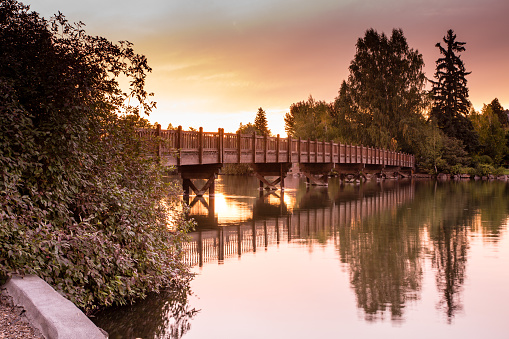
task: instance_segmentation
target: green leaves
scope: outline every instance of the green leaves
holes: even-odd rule
[[[394,29],[390,38],[384,34],[380,34],[372,29],[368,29],[363,38],[358,38],[356,54],[350,65],[350,74],[347,82],[343,82],[336,103],[336,107],[339,125],[348,124],[350,129],[344,131],[344,135],[353,135],[352,142],[389,149],[396,149],[406,151],[412,151],[413,138],[404,132],[407,125],[417,128],[422,125],[422,113],[425,106],[424,84],[426,80],[423,71],[424,62],[421,54],[409,47],[401,29]]]
[[[114,304],[123,304],[145,296],[147,292],[174,284],[187,285],[191,275],[175,249],[185,238],[185,234],[190,225],[179,211],[175,213],[175,232],[170,232],[167,226],[168,210],[181,210],[176,186],[163,182],[163,170],[156,161],[146,159],[134,129],[137,125],[145,123],[137,114],[150,111],[154,104],[147,100],[150,95],[144,89],[145,75],[150,69],[144,56],[136,54],[128,42],[114,44],[103,38],[87,36],[80,25],[70,25],[61,13],[48,21],[29,11],[27,7],[13,0],[7,0],[0,3],[0,141],[0,268],[4,275],[33,273],[43,278],[85,311]],[[127,77],[131,85],[126,94],[119,86],[117,79],[120,75]],[[129,105],[127,98],[135,98],[139,105]]]

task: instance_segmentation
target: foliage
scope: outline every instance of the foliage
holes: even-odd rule
[[[268,124],[265,111],[260,107],[257,112],[254,122],[254,125],[257,131],[262,135],[266,136],[270,136],[271,134],[269,127],[268,129]]]
[[[443,133],[438,128],[432,124],[424,125],[421,136],[418,140],[414,147],[416,162],[419,170],[425,172],[432,174],[435,174],[439,172],[438,168],[442,168],[445,166],[445,162],[442,157],[444,140]]]
[[[380,34],[373,29],[368,29],[363,38],[358,38],[356,54],[350,65],[350,74],[347,81],[343,82],[335,102],[335,108],[336,126],[348,125],[348,130],[340,131],[344,139],[353,136],[352,142],[389,149],[396,149],[408,152],[413,150],[413,141],[419,137],[419,131],[423,124],[423,111],[426,104],[424,87],[426,79],[423,72],[424,61],[421,54],[409,47],[401,29],[393,29],[390,39],[384,33]]]
[[[48,21],[15,0],[3,0],[0,5],[0,129],[0,263],[2,274],[37,274],[81,308],[88,311],[104,306],[127,303],[170,284],[187,284],[191,275],[181,259],[181,244],[190,225],[176,209],[179,203],[175,184],[164,184],[163,169],[153,160],[142,158],[141,142],[136,138],[135,127],[147,123],[138,115],[155,107],[144,88],[146,73],[151,70],[145,57],[134,52],[129,42],[112,43],[103,38],[85,35],[81,24],[70,25],[61,13]],[[119,85],[119,77],[128,78],[129,89],[126,94]],[[171,210],[173,214],[172,221],[167,218]],[[167,226],[170,220],[174,230]]]
[[[500,123],[505,127],[509,127],[509,122],[508,118],[507,113],[501,105],[498,99],[499,98],[496,98],[492,100],[492,101],[488,106],[492,109],[493,113],[493,114],[497,116]]]
[[[245,164],[242,163],[238,164],[224,164],[224,165],[221,169],[221,174],[230,175],[248,175],[253,173],[253,169],[251,168],[249,164]]]
[[[436,61],[436,71],[434,76],[437,81],[432,81],[432,85],[433,103],[431,113],[431,117],[444,132],[447,136],[461,140],[469,152],[475,151],[477,147],[477,136],[468,117],[470,106],[466,76],[471,73],[466,71],[463,62],[458,54],[465,51],[465,42],[460,42],[456,40],[456,35],[452,30],[448,30],[447,35],[442,39],[446,46],[444,47],[439,43],[435,44],[443,56]]]
[[[319,140],[331,140],[336,136],[335,129],[332,125],[331,111],[332,105],[322,101],[317,101],[311,96],[309,96],[308,100],[299,102],[291,105],[290,112],[285,114],[285,129],[288,134],[293,137],[299,137],[304,139]]]
[[[249,123],[245,124],[240,123],[237,133],[246,134],[252,134],[256,133],[256,134],[260,135],[261,133],[256,127],[253,123]]]
[[[474,111],[470,116],[470,119],[479,138],[480,150],[481,154],[487,155],[493,160],[494,164],[498,165],[501,163],[504,156],[508,152],[505,136],[506,132],[499,120],[498,115],[493,110],[491,105],[484,105],[481,115]]]
[[[421,138],[417,140],[414,146],[417,165],[420,170],[432,174],[444,173],[459,174],[468,174],[462,169],[470,163],[468,156],[461,141],[447,136],[433,124],[427,124],[422,131]]]

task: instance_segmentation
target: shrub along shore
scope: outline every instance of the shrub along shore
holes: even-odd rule
[[[165,170],[154,160],[146,159],[134,129],[148,123],[139,115],[151,111],[154,105],[144,87],[146,75],[151,70],[145,57],[134,52],[131,44],[126,41],[115,44],[103,38],[90,36],[84,32],[82,24],[69,24],[61,13],[47,20],[15,0],[3,0],[0,5],[0,130],[0,284],[13,274],[36,274],[87,313],[109,306],[130,303],[149,293],[170,287],[185,290],[192,276],[182,257],[182,245],[192,224],[185,220],[178,196],[180,189],[176,183],[163,181]],[[127,91],[119,87],[118,77],[125,78],[130,85]]]

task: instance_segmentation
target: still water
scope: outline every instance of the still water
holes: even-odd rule
[[[215,198],[191,199],[191,215],[198,223],[197,230],[191,234],[186,257],[197,275],[191,284],[192,294],[172,292],[150,297],[136,305],[105,312],[92,320],[110,333],[110,338],[373,338],[509,338],[509,241],[508,236],[509,182],[451,182],[447,183],[399,181],[373,182],[361,185],[345,184],[332,180],[327,187],[308,187],[301,178],[287,178],[285,192],[259,192],[256,178],[222,177],[217,181]]]

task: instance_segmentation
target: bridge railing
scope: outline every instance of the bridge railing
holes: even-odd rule
[[[342,144],[330,142],[289,137],[285,138],[263,136],[254,134],[226,133],[221,129],[216,132],[203,132],[202,127],[197,131],[183,131],[180,125],[176,130],[161,130],[160,126],[155,129],[138,129],[138,135],[143,139],[151,142],[147,152],[158,154],[167,165],[187,165],[225,163],[333,163],[344,164],[362,164],[396,166],[410,168],[414,167],[415,160],[413,155],[402,153],[358,145]]]

